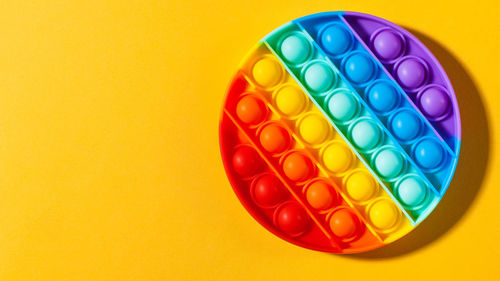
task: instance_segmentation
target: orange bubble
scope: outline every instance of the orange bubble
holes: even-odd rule
[[[330,221],[330,227],[334,235],[341,238],[348,238],[352,237],[356,234],[358,226],[357,218],[347,209],[341,209],[332,214]]]
[[[263,148],[269,152],[275,153],[279,153],[284,151],[288,146],[290,141],[290,137],[288,133],[285,129],[278,125],[274,124],[270,124],[263,129],[260,134],[260,142]]]
[[[337,198],[336,194],[332,187],[328,184],[324,182],[320,181],[316,181],[307,188],[306,196],[307,200],[312,207],[316,209],[324,210],[330,208]]]
[[[294,181],[303,181],[307,179],[311,174],[313,169],[311,161],[299,152],[293,152],[285,158],[283,165],[283,170],[286,176],[290,179]]]
[[[256,124],[263,120],[265,116],[265,111],[263,103],[259,100],[253,97],[249,96],[244,96],[238,103],[236,107],[236,113],[239,119],[245,123],[250,124]]]

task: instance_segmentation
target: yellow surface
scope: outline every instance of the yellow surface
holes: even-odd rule
[[[358,171],[349,176],[345,184],[346,193],[347,193],[349,197],[357,201],[369,200],[375,192],[377,187],[376,183],[373,179],[373,177],[366,172]]]
[[[279,63],[276,59],[264,58],[255,63],[252,70],[253,77],[257,83],[261,86],[266,87],[270,87],[274,86],[280,81],[282,68]]]
[[[499,280],[500,230],[499,209],[500,187],[497,135],[500,129],[500,86],[498,77],[500,30],[498,1],[285,1],[281,3],[269,1],[16,1],[0,2],[0,280],[341,280]],[[460,162],[450,190],[432,215],[413,233],[388,247],[363,255],[339,256],[306,250],[282,241],[255,222],[237,200],[228,183],[220,159],[218,147],[218,123],[224,94],[239,62],[261,37],[285,22],[304,15],[327,10],[355,10],[375,14],[404,26],[419,35],[439,58],[450,75],[460,100],[464,137]]]
[[[318,145],[322,143],[329,134],[329,124],[327,120],[323,116],[314,114],[311,114],[304,117],[300,122],[299,129],[299,133],[302,138],[309,144]]]
[[[398,213],[397,208],[393,202],[386,200],[381,200],[376,202],[370,207],[369,214],[369,219],[377,228],[382,230],[386,230],[394,226],[398,218]]]
[[[303,110],[306,103],[306,99],[304,93],[296,87],[292,86],[286,86],[278,90],[276,94],[275,101],[277,107],[283,114],[288,115],[294,115],[298,114]]]
[[[351,164],[353,156],[353,153],[345,143],[335,142],[326,147],[322,154],[322,160],[326,168],[330,171],[334,173],[339,173],[344,172],[348,169]]]

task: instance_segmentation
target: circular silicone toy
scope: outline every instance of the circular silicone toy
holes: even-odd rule
[[[303,17],[282,26],[261,40],[241,64],[228,90],[220,124],[220,144],[223,162],[230,182],[238,198],[252,216],[272,233],[294,244],[314,250],[337,253],[352,253],[368,251],[390,243],[404,236],[416,227],[431,213],[446,191],[454,174],[460,152],[461,128],[459,109],[454,92],[446,73],[431,52],[417,39],[401,27],[374,16],[351,12],[328,12]]]

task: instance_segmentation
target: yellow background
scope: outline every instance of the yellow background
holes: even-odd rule
[[[0,280],[331,280],[500,280],[499,157],[496,138],[500,129],[499,42],[498,1],[353,1],[194,1],[15,1],[0,1]],[[240,60],[257,41],[275,28],[290,20],[309,14],[328,10],[353,10],[374,14],[406,27],[422,39],[442,62],[449,74],[460,101],[464,139],[459,167],[448,193],[435,211],[419,228],[404,239],[382,249],[362,255],[342,256],[305,250],[280,240],[255,222],[239,203],[226,178],[218,150],[218,123],[225,92]]]

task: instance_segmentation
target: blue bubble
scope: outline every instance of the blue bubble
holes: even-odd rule
[[[442,146],[436,141],[432,139],[426,139],[417,144],[415,151],[415,159],[418,165],[420,165],[422,168],[429,169],[437,168],[442,161],[444,156],[444,152]]]
[[[409,177],[400,182],[398,188],[398,195],[401,200],[404,204],[408,206],[413,207],[417,206],[423,202],[426,196],[427,189],[424,182],[420,179],[416,177]]]
[[[355,115],[357,108],[357,102],[352,94],[345,92],[338,92],[332,96],[328,103],[328,108],[332,116],[337,120],[343,121],[347,121],[351,119]]]
[[[345,66],[345,72],[347,76],[352,82],[359,83],[364,83],[369,81],[372,77],[375,71],[375,66],[371,59],[367,56],[361,53],[356,53],[351,56],[346,60]]]
[[[347,51],[351,45],[352,37],[347,29],[339,25],[333,25],[326,28],[322,33],[320,41],[322,46],[325,50],[327,52],[334,55],[339,55]]]
[[[421,125],[420,119],[413,112],[407,111],[401,111],[396,113],[392,119],[390,126],[391,126],[392,131],[397,138],[404,141],[408,141],[414,139],[419,133]]]
[[[285,60],[293,64],[299,64],[304,62],[308,58],[310,51],[310,46],[307,40],[304,36],[297,34],[293,34],[284,39],[281,45],[281,52]]]
[[[305,77],[305,82],[308,88],[314,92],[324,92],[328,90],[333,84],[335,80],[335,76],[331,67],[324,63],[318,62],[314,62],[308,66],[305,72],[304,79]]]
[[[370,121],[366,120],[362,120],[355,125],[352,130],[352,138],[355,145],[359,148],[365,150],[373,148],[376,146],[380,139],[381,134],[380,130],[377,125]]]
[[[377,82],[371,87],[368,93],[368,102],[373,109],[379,112],[387,112],[391,110],[395,107],[398,100],[398,94],[395,88],[391,84],[383,82]]]

